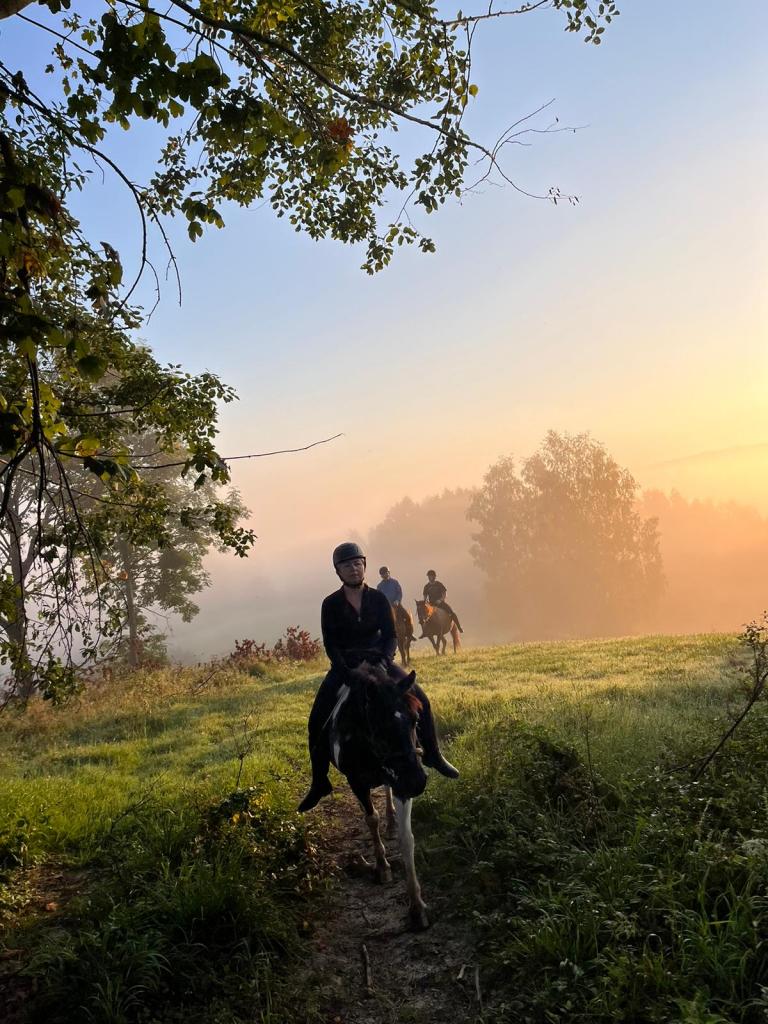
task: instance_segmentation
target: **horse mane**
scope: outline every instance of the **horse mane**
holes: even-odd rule
[[[417,716],[423,710],[423,704],[417,695],[409,690],[403,694],[403,698],[410,712]]]
[[[389,679],[388,674],[384,668],[378,665],[374,666],[365,661],[356,667],[350,670],[350,675],[364,681],[374,683],[381,683]]]
[[[380,685],[386,682],[396,686],[396,682],[383,667],[377,665],[373,666],[364,662],[355,668],[350,670],[350,675],[363,681]],[[406,690],[402,695],[404,701],[409,711],[417,715],[421,712],[423,705],[418,696],[410,690]]]

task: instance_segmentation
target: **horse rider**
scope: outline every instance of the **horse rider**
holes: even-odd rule
[[[432,606],[440,608],[450,615],[453,621],[456,625],[460,633],[463,633],[463,629],[455,612],[446,601],[447,590],[443,583],[437,580],[435,570],[431,569],[427,571],[428,582],[423,589],[423,596],[425,601]]]
[[[377,586],[377,590],[383,593],[388,599],[393,608],[402,603],[402,589],[399,581],[392,577],[387,566],[383,566],[379,569],[379,573],[381,580]]]
[[[391,576],[388,567],[383,566],[378,570],[381,579],[377,586],[377,590],[386,596],[392,607],[396,622],[399,617],[405,626],[410,630],[410,641],[414,643],[416,639],[413,633],[413,621],[402,606],[402,589],[398,580]]]
[[[383,664],[392,679],[406,678],[407,673],[393,662],[396,649],[396,635],[391,605],[383,593],[368,587],[365,581],[366,555],[358,544],[345,541],[333,551],[333,566],[343,585],[323,600],[321,611],[321,627],[324,647],[332,665],[317,692],[308,722],[309,748],[312,771],[312,785],[297,809],[301,812],[308,811],[333,790],[329,780],[330,752],[324,735],[338,697],[338,691],[349,669],[357,667],[364,661]],[[441,754],[428,697],[418,685],[414,683],[412,690],[422,704],[417,729],[424,765],[433,768],[448,778],[458,778],[459,772]]]

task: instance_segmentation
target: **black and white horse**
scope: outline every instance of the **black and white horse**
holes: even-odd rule
[[[356,669],[351,670],[341,687],[325,733],[329,740],[332,762],[347,777],[350,787],[362,806],[373,842],[376,865],[375,872],[378,881],[391,882],[392,875],[379,827],[379,817],[371,798],[371,789],[386,786],[388,827],[392,827],[396,818],[401,849],[406,872],[410,921],[414,928],[425,929],[429,924],[415,868],[413,835],[411,825],[412,800],[424,791],[427,781],[416,739],[416,727],[421,704],[411,689],[415,681],[415,672],[394,680],[384,668],[364,663]]]

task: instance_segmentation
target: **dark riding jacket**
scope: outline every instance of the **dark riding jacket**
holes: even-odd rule
[[[397,645],[392,607],[384,594],[364,584],[359,616],[346,597],[342,587],[324,599],[321,610],[321,627],[324,646],[333,669],[340,671],[356,666],[373,652],[390,662],[394,657]]]
[[[444,601],[447,595],[446,587],[437,579],[426,584],[423,589],[423,596],[426,601],[432,605],[436,605]]]

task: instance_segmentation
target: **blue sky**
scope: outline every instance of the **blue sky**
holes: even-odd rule
[[[646,485],[677,486],[692,494],[742,498],[768,508],[768,485],[749,467],[728,473],[661,465],[691,454],[768,441],[765,419],[768,124],[765,48],[768,3],[752,0],[726,5],[710,0],[626,0],[599,48],[564,33],[557,13],[538,13],[490,23],[477,33],[473,69],[479,92],[466,123],[482,141],[492,141],[503,127],[551,99],[560,124],[586,126],[577,133],[537,137],[533,147],[509,151],[507,167],[517,182],[534,192],[554,185],[581,198],[577,207],[536,202],[507,189],[487,187],[423,220],[439,247],[434,257],[403,251],[391,268],[372,279],[359,270],[362,252],[330,242],[314,243],[273,218],[269,208],[229,211],[226,228],[191,246],[176,227],[172,232],[183,277],[184,303],[178,308],[170,284],[144,335],[161,359],[216,372],[238,389],[240,402],[222,414],[222,450],[229,455],[297,445],[343,430],[344,439],[302,455],[236,465],[235,481],[252,507],[261,550],[248,566],[225,571],[275,577],[283,558],[324,565],[327,543],[354,527],[364,533],[396,499],[478,482],[489,463],[505,453],[529,454],[549,428],[591,432]],[[128,262],[137,237],[129,201],[110,183],[89,189],[81,213],[95,236],[112,240]],[[48,42],[14,19],[0,26],[1,51],[25,63]],[[114,151],[145,178],[153,155],[150,134],[115,137]]]

